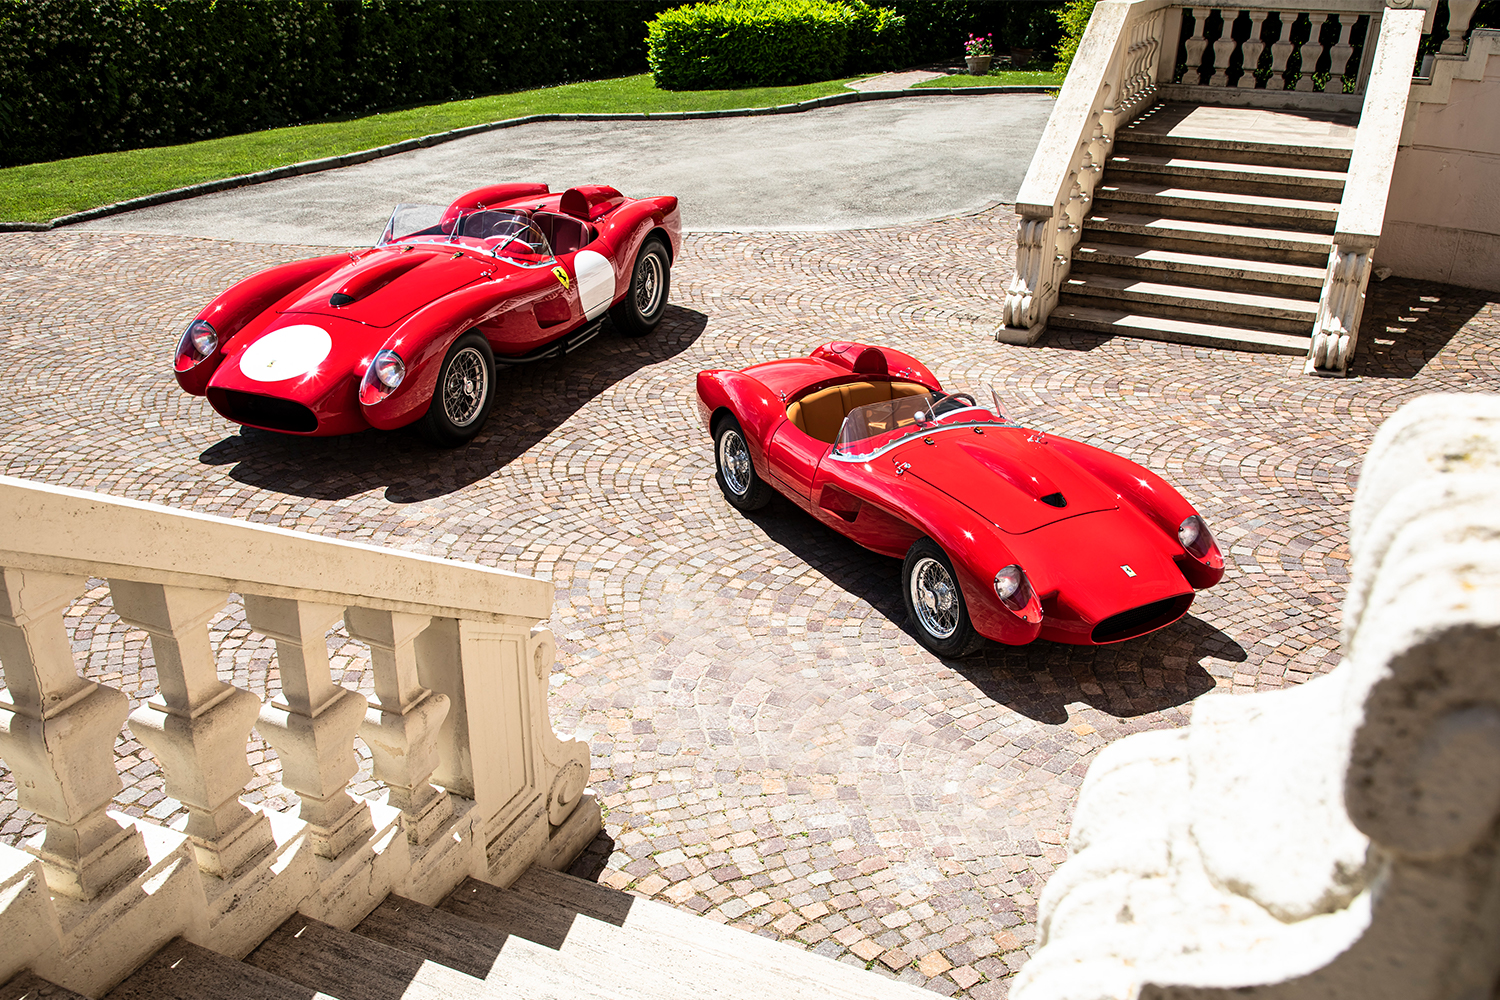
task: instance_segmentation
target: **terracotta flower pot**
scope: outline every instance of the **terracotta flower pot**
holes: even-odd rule
[[[986,75],[989,71],[992,55],[980,55],[978,56],[966,56],[965,59],[969,75],[981,76]]]

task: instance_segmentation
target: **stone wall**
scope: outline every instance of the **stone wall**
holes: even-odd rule
[[[1500,395],[1429,395],[1404,407],[1382,426],[1367,455],[1350,521],[1351,579],[1344,607],[1344,662],[1328,675],[1291,690],[1200,699],[1190,728],[1129,736],[1098,755],[1082,786],[1065,861],[1040,900],[1040,949],[1016,980],[1015,1000],[1080,1000],[1211,997],[1438,1000],[1494,997],[1500,972],[1500,503]]]

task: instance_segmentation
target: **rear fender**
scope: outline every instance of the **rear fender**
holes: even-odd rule
[[[393,350],[406,365],[406,376],[398,389],[380,402],[362,406],[366,420],[375,427],[391,429],[409,424],[423,416],[429,407],[443,358],[456,339],[478,326],[492,324],[505,312],[529,307],[535,298],[552,291],[554,279],[546,269],[538,269],[458,291],[420,309],[396,327],[381,349]]]
[[[236,283],[216,297],[196,318],[210,323],[218,335],[218,346],[213,355],[186,371],[174,371],[178,383],[186,391],[195,395],[205,395],[209,382],[224,357],[224,350],[229,341],[255,319],[275,307],[295,301],[334,270],[351,262],[348,254],[341,253],[291,263],[268,269]]]
[[[665,236],[674,260],[680,245],[680,221],[675,239],[671,230],[667,228],[668,214],[656,202],[662,199],[647,199],[626,204],[597,222],[600,238],[586,248],[603,254],[611,260],[616,275],[616,287],[612,302],[618,302],[627,293],[635,259],[647,237],[654,231],[660,230]],[[669,199],[674,203],[672,210],[675,218],[675,199]]]
[[[471,211],[520,198],[542,196],[549,194],[548,185],[539,183],[506,183],[483,187],[464,193],[453,201],[445,215],[445,219],[454,216],[460,211]]]
[[[766,459],[766,448],[777,428],[786,418],[777,395],[752,376],[733,370],[711,370],[698,373],[697,382],[700,415],[711,434],[716,421],[726,412],[737,419],[745,433],[747,445],[757,474],[766,481],[773,482]]]
[[[885,348],[850,342],[830,342],[814,349],[810,356],[837,365],[855,373],[887,375],[899,380],[917,382],[937,388],[941,386],[935,375],[920,362],[909,355],[891,348]]]

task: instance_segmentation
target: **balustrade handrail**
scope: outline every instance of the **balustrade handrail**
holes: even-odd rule
[[[28,526],[24,534],[11,529],[0,535],[0,566],[96,577],[120,577],[144,583],[217,590],[489,622],[536,621],[550,617],[554,588],[546,581],[482,566],[291,531],[278,527],[228,519],[131,500],[0,476],[0,524]]]

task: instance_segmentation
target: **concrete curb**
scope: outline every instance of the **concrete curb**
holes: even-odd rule
[[[263,171],[200,183],[94,208],[55,218],[46,223],[0,222],[0,232],[43,232],[64,226],[203,195],[291,177],[350,166],[491,131],[544,122],[599,121],[671,121],[789,114],[860,102],[934,96],[976,96],[1000,94],[1042,94],[1058,89],[1050,86],[992,86],[840,93],[789,105],[710,111],[627,113],[538,114],[460,128],[343,155],[298,163]]]

